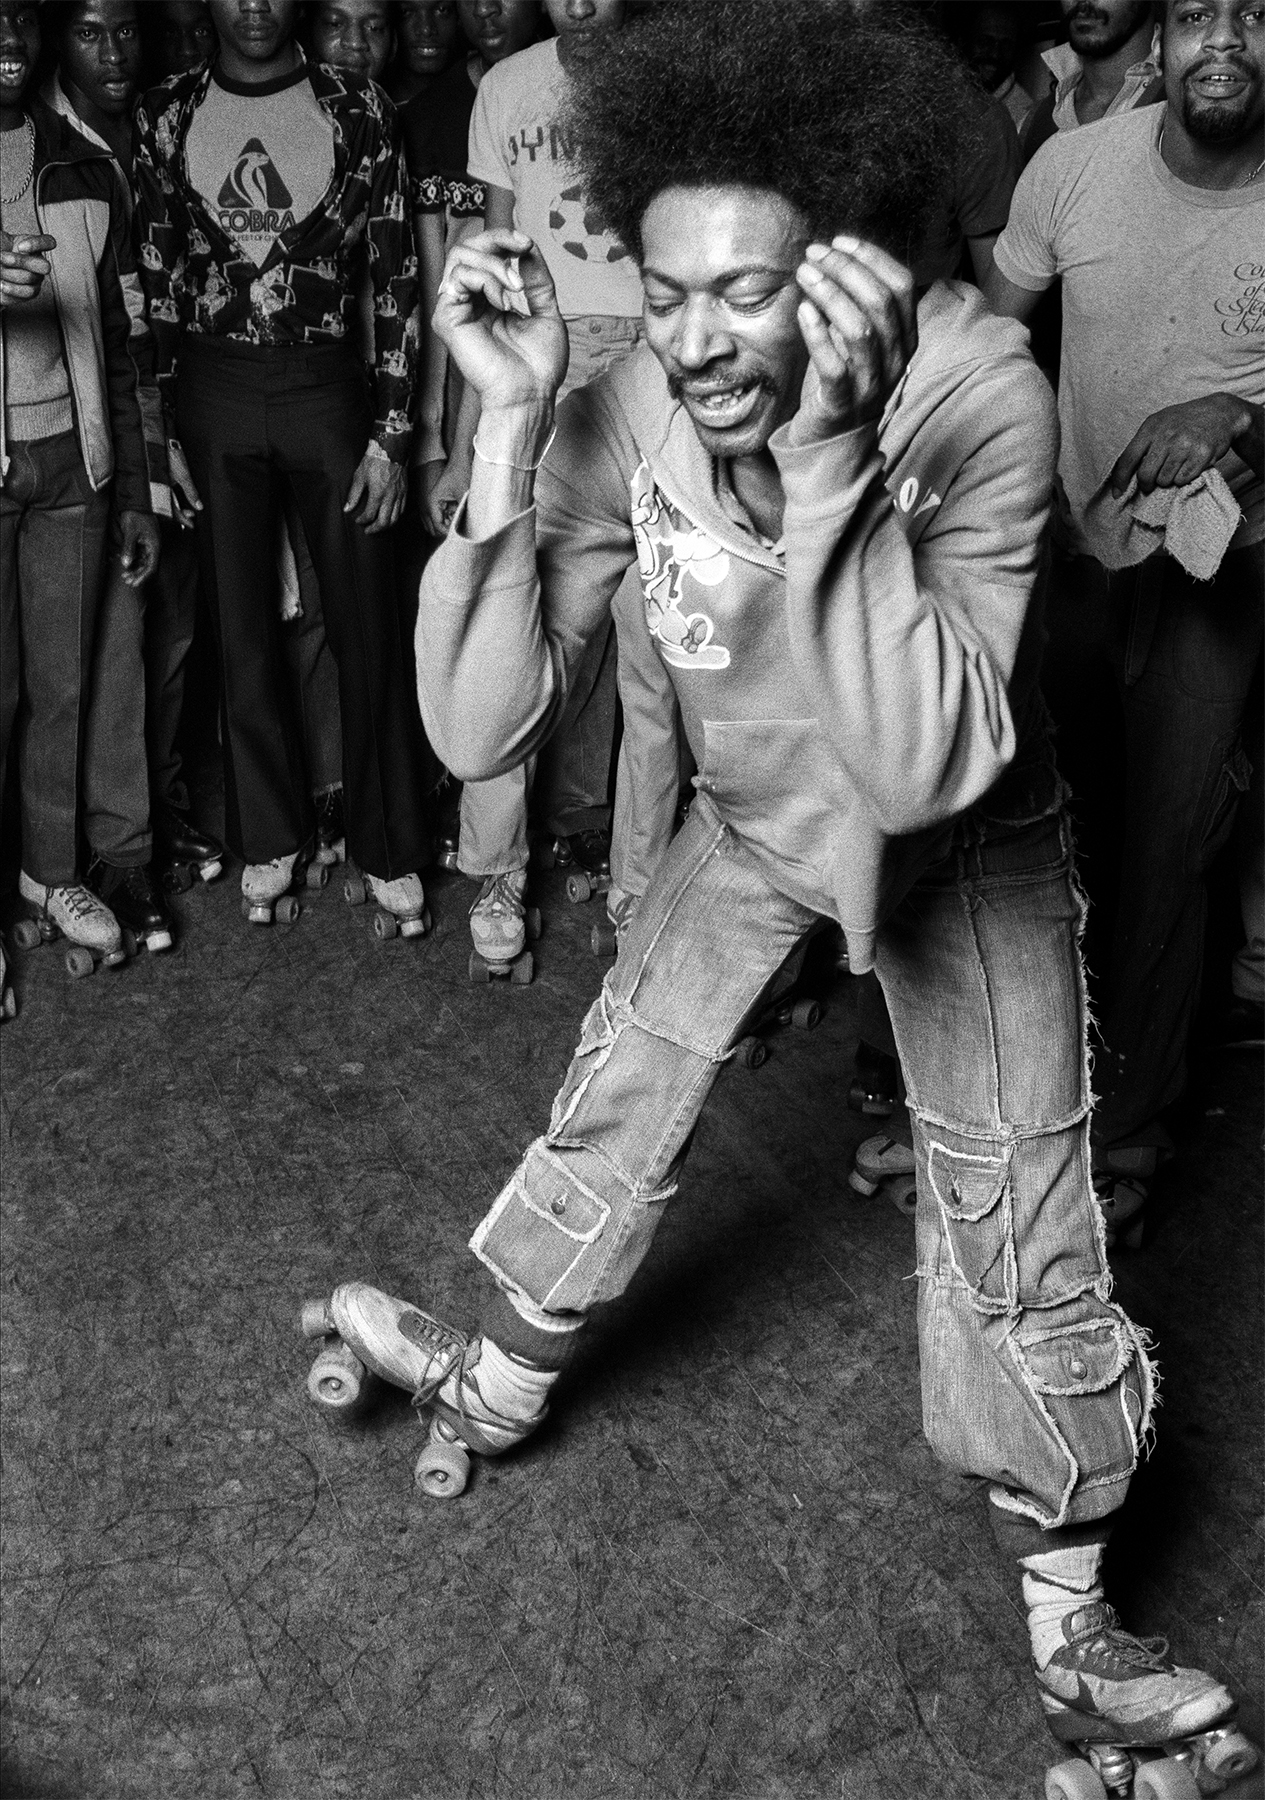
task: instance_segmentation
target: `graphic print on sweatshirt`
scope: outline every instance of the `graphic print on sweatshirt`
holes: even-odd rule
[[[690,583],[704,589],[717,587],[730,577],[730,556],[719,544],[664,502],[643,459],[632,477],[632,522],[649,632],[657,643],[664,661],[677,668],[696,670],[721,670],[730,666],[730,649],[714,641],[714,620],[694,605],[698,597]]]
[[[278,92],[270,82],[264,91],[230,92],[213,79],[189,129],[186,150],[191,180],[214,218],[257,267],[263,267],[279,238],[316,209],[329,185],[333,171],[333,127],[317,102],[303,70]]]

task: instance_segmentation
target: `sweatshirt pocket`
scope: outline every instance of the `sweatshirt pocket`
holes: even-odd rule
[[[746,842],[807,875],[815,887],[828,891],[827,877],[855,801],[816,719],[770,719],[749,721],[704,720],[704,760],[696,785],[712,798],[723,818]]]

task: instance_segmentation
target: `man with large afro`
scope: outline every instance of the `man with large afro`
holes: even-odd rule
[[[470,1339],[362,1282],[337,1289],[329,1317],[356,1353],[431,1409],[433,1438],[418,1473],[434,1492],[463,1486],[469,1457],[510,1449],[542,1420],[550,1388],[590,1314],[628,1285],[676,1188],[693,1130],[712,1084],[790,956],[825,916],[845,928],[853,970],[877,970],[906,1075],[917,1151],[919,1319],[925,1434],[949,1467],[984,1480],[1000,1540],[1021,1563],[1041,1704],[1061,1741],[1089,1741],[1113,1785],[1132,1769],[1126,1749],[1204,1731],[1234,1711],[1224,1687],[1124,1632],[1101,1590],[1102,1550],[1150,1426],[1155,1380],[1142,1335],[1113,1300],[1088,1156],[1089,1084],[1078,890],[1037,681],[1043,548],[1056,446],[1052,399],[1020,331],[955,282],[917,292],[905,265],[975,111],[962,76],[936,38],[897,8],[807,0],[677,0],[624,32],[576,88],[566,130],[591,205],[637,256],[648,342],[622,366],[554,408],[568,344],[542,254],[522,233],[486,231],[450,254],[435,325],[482,404],[471,489],[421,583],[417,662],[422,713],[438,753],[459,776],[480,780],[511,768],[543,743],[566,708],[569,683],[630,566],[639,566],[644,605],[618,622],[632,766],[649,784],[678,712],[699,770],[696,797],[623,937],[551,1114],[471,1240],[490,1277],[481,1327]]]

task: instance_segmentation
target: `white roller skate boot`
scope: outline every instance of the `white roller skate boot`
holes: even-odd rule
[[[52,941],[61,936],[67,940],[66,966],[75,977],[91,974],[98,962],[112,968],[127,960],[121,929],[113,912],[83,884],[76,883],[55,887],[44,886],[22,870],[19,875],[19,892],[29,914],[15,929],[15,941],[23,948],[34,948],[36,943]]]
[[[426,907],[423,885],[419,876],[411,873],[389,881],[367,873],[364,879],[369,892],[377,903],[378,909],[373,924],[375,935],[383,940],[397,936],[409,937],[424,935],[430,926],[430,917]]]
[[[847,1182],[854,1192],[864,1197],[870,1197],[880,1193],[906,1215],[913,1216],[916,1211],[916,1157],[911,1145],[884,1133],[863,1141],[857,1151]]]
[[[243,916],[251,923],[269,925],[275,919],[282,924],[291,924],[300,912],[299,902],[290,892],[300,854],[296,852],[261,864],[247,864],[243,871],[241,883]]]
[[[631,926],[637,909],[638,897],[613,886],[608,891],[606,902],[606,920],[595,923],[591,929],[590,940],[593,954],[601,958],[617,955],[619,947]]]
[[[535,909],[528,908],[526,901],[527,869],[517,869],[486,877],[469,914],[473,947],[469,967],[470,979],[478,984],[503,976],[518,985],[530,982],[533,971],[533,956],[526,947]]]
[[[429,1437],[415,1468],[415,1480],[431,1497],[454,1497],[464,1489],[469,1476],[470,1454],[498,1455],[515,1446],[537,1428],[548,1412],[540,1397],[554,1377],[478,1338],[472,1339],[412,1305],[360,1281],[340,1285],[328,1302],[310,1302],[303,1308],[302,1329],[308,1337],[326,1336],[327,1344],[309,1374],[308,1393],[329,1415],[346,1415],[357,1407],[363,1394],[364,1370],[410,1393],[420,1414],[429,1415]],[[484,1356],[496,1360],[511,1372],[511,1387],[524,1406],[521,1416],[507,1417],[486,1403],[476,1372]]]
[[[1255,1749],[1233,1723],[1236,1703],[1228,1690],[1209,1673],[1175,1664],[1163,1639],[1142,1640],[1123,1630],[1112,1607],[1099,1600],[1077,1610],[1063,1621],[1063,1643],[1036,1676],[1049,1728],[1057,1739],[1074,1747],[1097,1774],[1102,1793],[1146,1795],[1156,1800],[1193,1800],[1202,1794],[1219,1792],[1226,1782],[1248,1772],[1258,1760]],[[1047,1777],[1047,1794],[1077,1797],[1092,1791],[1083,1764],[1062,1764]]]

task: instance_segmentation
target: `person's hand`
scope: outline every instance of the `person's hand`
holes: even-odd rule
[[[1252,413],[1246,403],[1222,392],[1158,410],[1145,420],[1115,464],[1110,479],[1112,494],[1122,498],[1135,474],[1141,494],[1150,494],[1156,487],[1171,488],[1187,484],[1218,462],[1253,425]]]
[[[402,514],[407,496],[407,478],[405,468],[368,449],[354,474],[343,510],[370,535],[382,532],[393,526]]]
[[[469,486],[469,471],[462,468],[451,459],[447,461],[431,461],[421,466],[421,511],[426,530],[432,536],[439,538],[446,536],[454,515]]]
[[[204,509],[181,445],[177,440],[168,440],[168,455],[173,516],[182,528],[188,529],[193,526],[196,513]]]
[[[454,246],[448,257],[433,319],[434,328],[466,380],[480,394],[482,412],[550,408],[566,372],[569,351],[567,334],[546,263],[530,238],[519,231],[500,229],[481,232]]]
[[[139,588],[152,577],[158,566],[160,541],[157,521],[151,513],[126,510],[119,513],[119,529],[121,541],[120,558],[124,581],[131,588]]]
[[[36,299],[50,268],[46,253],[56,248],[56,239],[47,235],[35,235],[14,240],[9,233],[0,231],[0,308]]]
[[[797,442],[814,442],[878,420],[912,357],[917,343],[916,292],[911,272],[879,247],[841,234],[829,246],[810,245],[796,275],[804,296],[796,315],[810,358],[792,431]]]

